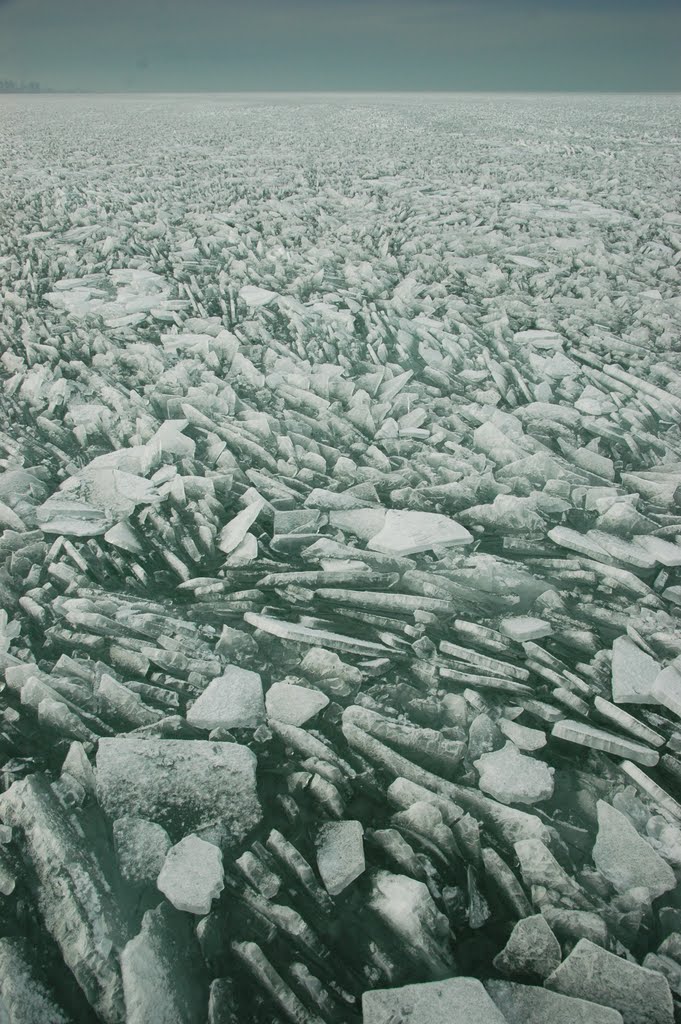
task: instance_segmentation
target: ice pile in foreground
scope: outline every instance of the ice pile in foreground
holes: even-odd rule
[[[6,101],[0,113],[14,148],[4,155],[2,202],[10,215],[0,243],[0,674],[2,678],[0,830],[0,1019],[11,1024],[407,1024],[669,1024],[681,1018],[681,373],[678,354],[681,223],[668,144],[679,109],[674,99],[472,100],[289,104],[50,98]]]

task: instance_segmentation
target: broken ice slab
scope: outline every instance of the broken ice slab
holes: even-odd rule
[[[462,662],[466,662],[479,668],[488,671],[492,676],[507,677],[522,682],[527,682],[530,677],[529,672],[524,668],[480,653],[464,646],[444,640],[439,645],[440,652]]]
[[[620,636],[615,639],[612,646],[612,694],[614,703],[658,704],[658,698],[651,692],[661,668],[654,658],[645,652],[627,636]]]
[[[587,747],[591,749],[604,751],[619,757],[626,758],[645,766],[655,767],[659,760],[659,753],[636,742],[610,733],[586,723],[568,720],[564,719],[556,723],[551,730],[553,738]]]
[[[473,536],[465,528],[455,521],[441,514],[403,510],[389,509],[386,513],[383,528],[370,539],[367,546],[372,550],[404,556],[415,554],[441,547],[460,547],[473,543]]]
[[[128,738],[100,739],[96,762],[97,787],[101,806],[112,820],[130,814],[158,822],[174,837],[180,838],[190,832],[211,827],[217,828],[228,845],[240,842],[261,819],[261,811],[256,789],[256,757],[248,748],[238,744],[194,740],[140,739]]]
[[[234,665],[226,665],[222,675],[213,679],[187,712],[187,722],[196,728],[210,730],[218,728],[242,728],[255,729],[265,721],[265,707],[262,683],[259,673],[250,671]]]
[[[120,960],[125,998],[125,1024],[148,1024],[152,1021],[188,1024],[205,1024],[208,1000],[208,978],[198,942],[190,918],[162,902],[157,908],[145,912],[139,934],[130,940],[122,951]]]
[[[86,502],[65,496],[61,494],[57,494],[37,510],[38,522],[42,532],[79,537],[93,537],[106,533],[115,523],[115,519],[104,511]]]
[[[0,1012],[6,1024],[75,1024],[72,1017],[58,1005],[55,996],[46,983],[42,964],[35,961],[33,947],[24,938],[14,937],[0,938]]]
[[[504,804],[520,803],[533,805],[551,797],[554,789],[553,777],[554,769],[547,765],[542,761],[522,754],[512,742],[508,741],[502,749],[483,754],[474,764],[479,773],[479,786],[482,791]]]
[[[675,874],[670,866],[636,830],[628,817],[604,801],[600,799],[597,804],[598,822],[598,833],[592,853],[594,864],[620,893],[635,887],[645,887],[653,900],[676,886]]]
[[[556,545],[564,547],[588,558],[611,565],[615,559],[596,541],[570,528],[559,526],[549,530],[547,535]]]
[[[223,527],[218,538],[217,545],[222,552],[228,555],[236,550],[246,537],[250,528],[254,523],[264,508],[265,502],[261,500],[248,505]]]
[[[290,725],[301,726],[329,704],[329,697],[316,688],[299,686],[285,682],[274,682],[267,692],[265,700],[266,709],[268,718],[273,718]]]
[[[4,822],[18,829],[21,853],[31,869],[36,899],[42,921],[59,948],[66,965],[72,972],[91,1005],[106,1024],[121,1024],[124,1019],[123,994],[118,954],[128,938],[127,924],[97,861],[70,819],[44,775],[32,775],[13,784],[0,798],[0,814]]]
[[[506,1018],[491,999],[478,979],[458,977],[439,981],[408,985],[393,989],[377,989],[365,992],[362,998],[363,1024],[396,1024],[407,1021],[411,1024],[506,1024]]]
[[[561,946],[542,914],[536,914],[523,919],[516,924],[505,946],[493,961],[495,968],[503,974],[513,976],[534,976],[544,979],[558,967],[562,959]]]
[[[569,955],[544,983],[548,989],[570,996],[574,996],[617,1009],[622,1015],[624,1024],[673,1024],[674,1018],[672,997],[667,980],[662,974],[640,966],[605,950],[586,939],[581,939]]]
[[[499,728],[502,732],[518,749],[530,752],[539,750],[546,746],[547,741],[546,734],[541,730],[535,729],[521,724],[517,722],[502,718],[497,723]]]
[[[258,989],[267,993],[286,1018],[294,1024],[324,1024],[323,1019],[316,1014],[309,1011],[269,961],[260,946],[252,941],[240,942],[234,941],[231,945],[232,952],[252,975],[257,984]]]
[[[551,624],[545,620],[530,616],[511,616],[501,620],[499,628],[504,635],[520,643],[530,641],[551,635],[553,631]]]
[[[637,543],[643,546],[660,565],[667,567],[674,567],[681,566],[681,545],[667,541],[660,537],[643,534],[636,537]]]
[[[316,597],[335,604],[354,606],[374,611],[398,615],[412,614],[417,611],[431,612],[436,615],[452,615],[456,609],[453,602],[418,595],[368,590],[355,590],[332,587],[322,587],[314,591]]]
[[[651,697],[657,702],[671,711],[681,718],[681,674],[675,663],[669,665],[657,674],[650,691]]]
[[[323,824],[317,832],[316,843],[317,866],[324,885],[331,896],[337,896],[365,871],[365,861],[363,841],[364,830],[361,822],[354,820],[344,820]]]
[[[339,634],[327,630],[317,629],[297,623],[293,623],[248,611],[244,616],[245,621],[256,628],[285,640],[313,646],[324,647],[334,650],[371,657],[389,656],[393,653],[387,646]]]
[[[554,352],[562,350],[564,343],[564,338],[557,332],[545,329],[534,328],[515,332],[513,336],[513,343],[522,351],[528,347],[532,349],[536,349],[541,351]]]
[[[213,844],[205,841],[194,834],[190,834],[168,850],[157,880],[158,888],[176,909],[198,915],[209,914],[213,900],[219,896],[224,886],[224,875],[221,851]]]
[[[625,760],[620,765],[620,769],[645,793],[657,804],[660,811],[664,816],[676,823],[681,822],[681,805],[637,766],[630,761]]]
[[[453,960],[449,942],[449,921],[438,909],[426,885],[407,876],[395,874],[384,870],[377,870],[371,879],[372,887],[367,906],[392,933],[400,945],[404,956],[433,978],[442,978],[450,975],[453,968]]]
[[[665,738],[657,732],[621,708],[617,707],[596,694],[594,701],[594,707],[599,714],[612,724],[633,736],[644,743],[656,747],[664,746]]]
[[[581,910],[591,911],[593,907],[591,901],[576,879],[571,876],[560,864],[545,844],[538,838],[533,837],[517,841],[514,847],[520,866],[522,877],[527,890],[532,890],[533,902],[543,910],[546,905],[551,906],[558,901],[561,906],[564,902]]]
[[[485,988],[503,1015],[508,1024],[623,1024],[623,1018],[619,1011],[611,1007],[600,1005],[582,998],[563,995],[541,987],[504,981],[491,980],[485,982]]]

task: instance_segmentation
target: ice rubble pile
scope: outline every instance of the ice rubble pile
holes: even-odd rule
[[[0,239],[1,326],[0,555],[2,714],[0,1016],[11,1022],[325,1022],[670,1024],[681,1011],[681,375],[678,356],[681,226],[666,140],[678,111],[672,100],[553,100],[335,106],[33,99],[5,110],[13,174],[1,179],[9,226]]]

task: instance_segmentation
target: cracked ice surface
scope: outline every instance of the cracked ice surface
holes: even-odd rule
[[[669,1024],[681,1014],[681,375],[679,100],[672,97],[118,97],[3,97],[0,152],[0,757],[1,1020],[18,1022],[323,1024],[547,1021]]]

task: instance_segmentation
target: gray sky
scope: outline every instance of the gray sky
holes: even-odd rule
[[[199,91],[206,90],[559,90],[668,91],[681,89],[681,0],[256,0],[0,0],[0,78],[37,81],[54,89]]]

